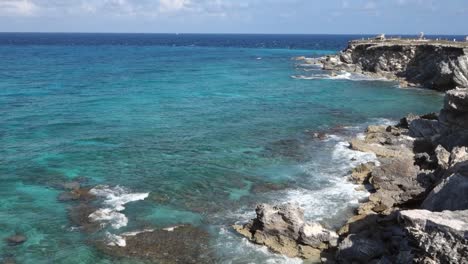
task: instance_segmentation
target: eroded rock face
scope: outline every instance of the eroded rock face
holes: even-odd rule
[[[447,92],[445,98],[444,107],[440,113],[440,119],[441,123],[449,128],[456,129],[468,129],[468,88],[457,88]]]
[[[390,41],[381,41],[377,42],[367,41],[352,41],[345,50],[338,55],[334,56],[330,56],[322,60],[323,68],[327,70],[342,71],[361,73],[377,77],[383,77],[402,81],[407,86],[421,86],[443,91],[452,89],[457,86],[468,87],[468,55],[466,51],[466,47],[453,45],[455,46],[428,43],[420,44],[416,42]]]
[[[410,235],[423,251],[422,264],[426,258],[433,263],[465,263],[468,258],[468,210],[457,211],[432,212],[425,210],[408,210],[400,212],[400,218],[402,223],[406,228]]]
[[[384,253],[385,249],[385,245],[379,240],[374,239],[370,238],[366,238],[358,235],[349,235],[339,244],[338,251],[338,257],[342,263],[352,263],[356,261],[360,263],[368,263],[372,259],[380,256]]]
[[[392,159],[384,161],[382,165],[373,169],[372,173],[371,182],[376,190],[376,193],[371,195],[370,200],[382,205],[384,210],[395,205],[401,205],[410,202],[421,200],[422,195],[428,191],[427,189],[429,186],[428,181],[411,159]]]
[[[367,162],[369,163],[364,163],[354,168],[353,169],[350,177],[352,181],[359,184],[363,184],[367,183],[371,174],[372,169],[376,166],[374,162]]]
[[[275,206],[265,204],[257,205],[256,211],[257,217],[248,223],[242,226],[237,225],[233,226],[236,231],[247,238],[251,241],[258,244],[265,245],[273,251],[291,257],[298,257],[315,261],[319,261],[321,250],[326,249],[336,244],[338,237],[336,233],[332,231],[324,229],[320,224],[314,223],[309,223],[304,220],[304,214],[303,209],[291,204],[286,204]]]
[[[468,209],[468,176],[461,173],[456,173],[445,179],[438,185],[433,189],[424,201],[421,207],[428,210],[432,211],[459,210],[463,210]]]

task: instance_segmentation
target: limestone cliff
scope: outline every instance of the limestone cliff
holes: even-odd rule
[[[325,70],[343,71],[360,73],[377,77],[382,77],[399,81],[405,86],[419,86],[442,91],[446,91],[458,87],[468,87],[468,42],[456,42],[421,40],[394,40],[359,40],[349,42],[348,47],[337,55],[326,57],[321,61]]]

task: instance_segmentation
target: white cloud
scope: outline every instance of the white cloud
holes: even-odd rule
[[[21,15],[26,16],[33,15],[39,9],[32,1],[28,0],[2,0],[0,3],[0,14],[11,15]]]
[[[181,10],[185,8],[190,4],[190,0],[160,0],[159,3],[159,10],[162,12],[172,12]]]

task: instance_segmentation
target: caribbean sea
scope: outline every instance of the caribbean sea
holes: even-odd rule
[[[252,245],[232,231],[231,225],[253,218],[255,205],[262,202],[271,203],[294,202],[305,208],[306,219],[337,228],[367,194],[345,179],[352,166],[376,158],[371,155],[352,151],[347,148],[347,140],[370,124],[395,122],[408,113],[420,114],[441,109],[443,98],[440,93],[422,89],[401,89],[397,83],[344,74],[332,75],[293,59],[298,56],[317,57],[335,53],[346,47],[347,41],[364,36],[304,35],[88,34],[55,34],[1,33],[0,42],[0,260],[14,260],[20,263],[141,263],[145,261],[134,257],[117,257],[102,251],[93,242],[137,230],[189,225],[209,233],[209,251],[217,263],[301,263],[301,261],[276,255],[259,246]],[[98,232],[87,232],[70,217],[81,201],[64,201],[58,199],[66,182],[78,182],[99,197],[94,203],[99,215],[84,215],[102,227]],[[15,234],[22,234],[28,239],[20,245],[12,245],[4,239]],[[314,132],[326,135],[319,140]]]

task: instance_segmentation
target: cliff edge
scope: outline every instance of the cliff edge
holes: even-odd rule
[[[325,70],[340,71],[363,74],[378,78],[384,78],[399,81],[402,86],[417,86],[442,91],[452,90],[456,87],[468,87],[468,42],[456,42],[433,40],[387,39],[389,40],[358,40],[350,41],[347,48],[336,55],[328,56],[320,60]]]

